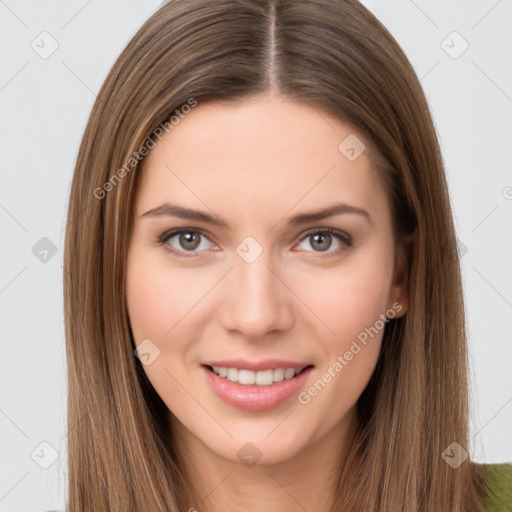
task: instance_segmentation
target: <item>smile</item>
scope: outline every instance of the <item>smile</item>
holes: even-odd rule
[[[250,411],[262,411],[276,407],[288,401],[303,389],[306,384],[308,377],[315,367],[311,364],[306,366],[297,362],[295,367],[290,365],[291,361],[287,361],[286,365],[278,366],[282,361],[276,362],[254,363],[229,361],[230,366],[221,366],[217,364],[202,364],[200,367],[207,384],[218,397],[228,404],[238,409]],[[238,368],[232,364],[237,364],[247,368]],[[260,368],[247,369],[250,365]],[[267,367],[262,370],[261,366]]]
[[[306,367],[298,368],[279,368],[260,371],[255,371],[244,369],[240,369],[232,367],[208,366],[216,375],[227,380],[244,385],[269,386],[275,383],[290,379],[301,373]]]

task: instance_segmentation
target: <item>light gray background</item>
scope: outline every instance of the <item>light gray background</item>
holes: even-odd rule
[[[0,207],[2,254],[0,269],[1,342],[0,367],[0,461],[0,512],[25,512],[63,508],[66,485],[66,385],[62,299],[62,254],[68,193],[77,150],[95,96],[118,54],[147,17],[158,8],[160,1],[30,1],[0,0],[0,41],[1,172]],[[512,309],[512,0],[445,1],[441,0],[365,0],[365,4],[394,35],[410,59],[427,94],[443,150],[461,251],[474,386],[471,457],[480,462],[512,461],[512,340],[510,324]],[[38,44],[40,52],[51,47],[50,36],[39,36],[45,30],[58,42],[58,49],[45,60],[30,46]],[[40,239],[47,237],[55,247],[56,255],[41,253]],[[42,441],[52,446],[59,458],[45,470],[40,465],[52,462],[52,449]],[[460,55],[465,40],[470,46]]]

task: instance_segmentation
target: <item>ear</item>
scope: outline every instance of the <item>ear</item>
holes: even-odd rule
[[[410,265],[414,251],[414,244],[416,237],[416,229],[413,233],[406,235],[402,235],[402,243],[398,248],[395,261],[395,266],[388,299],[388,308],[396,312],[394,318],[399,318],[405,315],[409,306],[409,283]]]

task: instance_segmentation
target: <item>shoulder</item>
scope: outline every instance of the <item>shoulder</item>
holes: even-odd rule
[[[499,464],[481,464],[482,474],[484,478],[486,492],[484,500],[484,512],[512,512],[512,463],[501,463]]]

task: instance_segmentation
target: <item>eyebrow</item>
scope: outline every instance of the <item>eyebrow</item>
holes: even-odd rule
[[[166,202],[145,212],[139,217],[153,217],[170,216],[190,220],[198,221],[225,228],[229,228],[226,222],[219,218],[202,211],[186,208],[178,205],[174,205]],[[371,225],[372,221],[370,214],[362,208],[343,203],[337,203],[324,209],[315,211],[302,213],[290,218],[287,223],[291,226],[295,226],[324,219],[333,216],[341,214],[357,214],[363,216]]]

